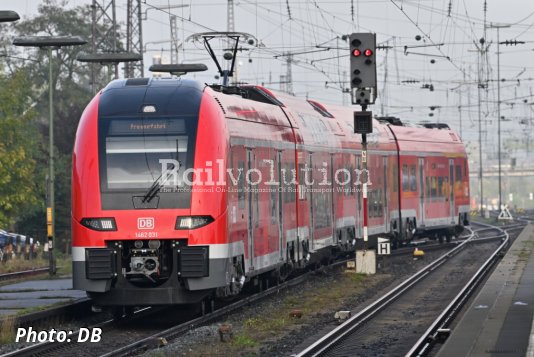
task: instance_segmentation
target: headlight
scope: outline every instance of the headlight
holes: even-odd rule
[[[175,229],[179,230],[186,229],[195,229],[207,225],[215,220],[210,216],[183,216],[181,217],[177,217]]]
[[[148,247],[151,249],[159,249],[160,245],[161,247],[161,242],[158,240],[149,240],[148,243]]]
[[[115,231],[117,230],[115,220],[114,218],[83,218],[80,223],[84,226],[90,229],[100,231]]]

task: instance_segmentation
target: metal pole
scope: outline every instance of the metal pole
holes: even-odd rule
[[[501,80],[500,75],[500,28],[508,28],[512,26],[508,24],[492,24],[488,27],[497,29],[497,124],[498,128],[497,132],[498,142],[498,180],[499,210],[503,209],[502,208],[502,177],[501,154],[501,108],[500,85]]]
[[[367,140],[365,132],[362,136],[362,159],[363,171],[366,175],[365,180],[363,183],[363,230],[364,250],[368,249],[367,248],[368,236],[368,198],[367,185],[369,173],[367,169]]]
[[[116,29],[116,11],[115,0],[112,0],[112,24],[113,48],[113,52],[117,53],[117,44],[118,40],[117,37],[118,35]],[[114,71],[115,79],[119,79],[118,63],[114,63]]]
[[[497,98],[498,96],[497,104],[497,109],[498,139],[498,182],[499,206],[499,210],[502,210],[502,201],[501,178],[501,111],[500,82],[500,52],[499,37],[500,29],[501,28],[497,27]]]
[[[483,47],[481,47],[481,57],[477,63],[478,77],[478,120],[479,142],[479,170],[480,192],[480,209],[481,207],[480,213],[483,218],[484,214],[484,209],[483,205],[484,201],[483,190],[483,183],[482,148],[482,130],[481,107],[481,92],[480,94],[481,86],[481,75],[480,62],[482,57],[483,51]],[[485,46],[482,43],[481,46]]]
[[[460,138],[463,138],[462,118],[462,93],[463,95],[462,87],[460,86],[458,91],[459,97],[459,104],[458,108],[459,114],[459,130]],[[465,70],[463,73],[463,83],[465,83]]]
[[[137,4],[138,10],[138,15],[137,13],[138,19],[138,23],[139,39],[138,37],[139,43],[139,50],[141,55],[143,55],[143,39],[142,22],[142,18],[141,1],[139,0]],[[144,76],[144,63],[142,59],[139,66],[140,71],[140,75],[142,79]]]
[[[92,40],[91,38],[92,46],[92,53],[96,53],[96,44],[97,38],[96,40],[97,35],[96,10],[97,6],[96,4],[96,0],[93,0],[91,5],[92,11]],[[97,94],[96,93],[96,74],[95,63],[91,63],[91,90],[93,95]]]
[[[50,191],[49,200],[49,210],[47,219],[49,224],[48,233],[49,263],[49,275],[56,275],[56,270],[54,252],[55,221],[55,210],[54,187],[54,149],[53,142],[54,144],[53,129],[53,91],[52,68],[52,47],[48,47],[49,65],[49,172],[49,193]]]

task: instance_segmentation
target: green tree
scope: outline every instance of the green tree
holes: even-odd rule
[[[39,198],[42,194],[42,178],[36,168],[36,164],[39,157],[38,142],[38,133],[31,124],[32,120],[35,116],[35,112],[31,107],[31,85],[27,73],[19,71],[12,76],[0,76],[0,136],[0,227],[12,228],[17,218],[29,209],[39,205]]]
[[[10,44],[14,37],[43,35],[62,36],[80,36],[90,42],[92,30],[92,15],[90,6],[69,7],[68,1],[60,0],[45,0],[39,6],[37,15],[13,24],[3,25],[0,37],[0,44],[4,49],[2,66],[5,72],[14,74],[22,67],[32,81],[26,85],[32,99],[26,103],[26,109],[33,105],[37,114],[31,120],[31,132],[22,130],[24,136],[34,138],[36,142],[32,158],[37,167],[34,179],[38,181],[34,188],[37,194],[24,210],[6,212],[10,225],[16,220],[17,230],[21,233],[44,238],[46,234],[45,216],[46,178],[48,171],[48,130],[49,114],[48,87],[51,79],[54,92],[54,116],[55,176],[56,224],[57,247],[61,250],[65,249],[65,244],[70,237],[70,197],[71,157],[75,134],[79,119],[85,107],[92,97],[91,86],[91,66],[76,61],[76,55],[81,51],[91,52],[91,45],[72,47],[66,47],[53,51],[53,77],[49,79],[49,61],[47,51],[30,48],[18,48]],[[97,65],[95,69],[96,88],[103,88],[107,82],[107,74],[105,69]],[[107,40],[99,47],[100,52],[111,48],[111,43]],[[9,201],[10,206],[17,206],[19,201]],[[0,193],[4,188],[4,181],[0,180]]]

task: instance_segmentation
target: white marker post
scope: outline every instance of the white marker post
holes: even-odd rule
[[[367,150],[367,134],[372,132],[372,112],[364,110],[368,106],[364,104],[362,107],[363,111],[359,112],[354,112],[354,132],[362,135],[362,151],[361,155],[362,171],[366,173],[365,179],[362,185],[363,199],[363,250],[356,250],[356,273],[375,274],[376,272],[376,252],[373,250],[368,250],[368,191],[367,184],[369,180],[369,172],[367,168],[368,159]]]

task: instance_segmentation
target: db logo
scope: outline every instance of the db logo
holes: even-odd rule
[[[143,218],[138,218],[138,229],[154,229],[154,218],[152,217],[147,217]]]

